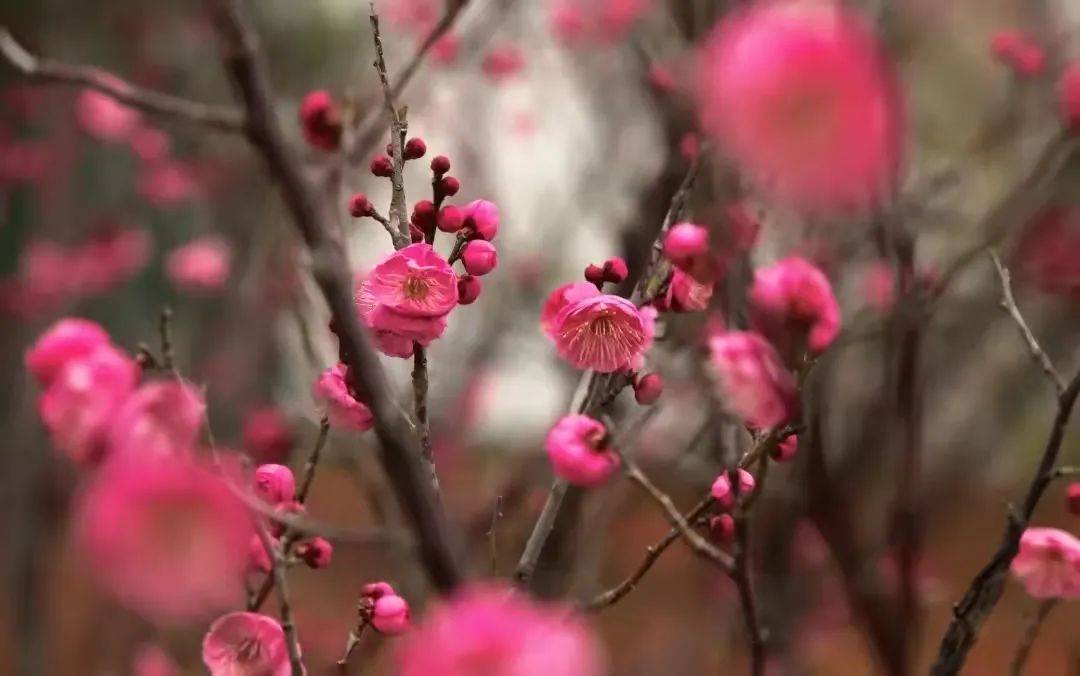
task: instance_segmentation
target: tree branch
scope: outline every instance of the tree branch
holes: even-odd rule
[[[278,184],[289,211],[312,255],[312,273],[328,304],[343,361],[348,367],[349,385],[373,413],[380,460],[419,544],[421,562],[438,590],[448,592],[461,582],[463,574],[450,545],[446,524],[421,470],[419,455],[402,430],[403,426],[391,401],[381,365],[359,323],[353,301],[350,269],[341,237],[318,198],[318,190],[303,173],[297,156],[287,142],[274,114],[270,90],[262,57],[257,47],[255,34],[237,0],[207,0],[222,42],[224,66],[244,105],[247,138],[264,160],[269,171]]]
[[[1050,359],[1041,347],[1017,307],[1011,286],[1011,279],[1009,271],[1005,268],[996,252],[991,249],[988,253],[999,276],[1002,289],[1001,307],[1009,314],[1015,323],[1022,338],[1026,343],[1032,358],[1051,381],[1059,397],[1064,390],[1066,385]]]
[[[141,88],[97,67],[67,64],[37,57],[24,48],[6,28],[0,27],[0,53],[17,71],[30,80],[36,82],[65,84],[93,89],[135,109],[157,116],[174,119],[224,132],[239,133],[244,132],[244,121],[240,111],[227,107],[204,104]]]
[[[1032,647],[1046,618],[1058,603],[1059,599],[1052,598],[1041,601],[1030,621],[1015,655],[1010,664],[1009,676],[1021,676]]]
[[[930,672],[935,676],[956,675],[963,666],[983,624],[1001,597],[1009,567],[1019,548],[1020,539],[1043,493],[1055,476],[1055,467],[1068,423],[1080,389],[1080,372],[1068,384],[1058,398],[1057,411],[1040,463],[1031,481],[1022,508],[1011,508],[1002,541],[991,560],[975,576],[961,601],[954,606],[953,619],[947,629],[940,645],[938,656]]]

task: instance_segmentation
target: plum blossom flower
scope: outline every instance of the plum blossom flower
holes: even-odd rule
[[[797,408],[796,388],[793,376],[785,368],[775,348],[759,334],[739,331],[722,331],[716,333],[709,339],[710,365],[725,406],[749,425],[759,428],[772,428],[792,419]]]
[[[556,318],[552,332],[559,354],[577,368],[609,373],[636,366],[651,343],[654,315],[638,309],[633,303],[619,296],[600,294],[579,300],[564,307]]]
[[[248,546],[254,529],[248,508],[218,475],[183,459],[168,462],[125,455],[109,460],[93,478],[79,498],[74,511],[76,543],[97,582],[119,602],[154,623],[167,626],[182,625],[238,602],[242,594],[241,582],[247,566]]]
[[[1039,599],[1062,598],[1080,598],[1080,541],[1069,533],[1055,528],[1027,528],[1021,538],[1018,552],[1011,565],[1011,572],[1024,586],[1029,595]]]
[[[415,344],[426,347],[441,336],[447,327],[447,316],[429,317],[412,317],[403,315],[376,301],[368,280],[362,280],[356,290],[356,303],[361,320],[370,329],[376,348],[384,354],[395,357],[406,358],[413,356]],[[458,299],[460,303],[460,290]]]
[[[675,312],[699,312],[707,309],[714,290],[714,282],[703,283],[679,268],[673,268],[666,293],[662,297],[658,298],[660,309]]]
[[[717,500],[722,507],[729,508],[734,504],[735,498],[730,473],[726,471],[720,474],[711,486],[711,496]],[[743,469],[737,469],[739,496],[744,497],[748,496],[754,491],[756,484],[753,476],[747,471]]]
[[[259,466],[254,473],[253,482],[255,493],[262,500],[272,505],[293,501],[296,496],[296,481],[292,471],[286,466],[278,464],[268,463]]]
[[[699,100],[704,128],[715,136],[749,176],[778,197],[809,212],[861,211],[880,201],[894,187],[898,174],[903,129],[895,79],[867,22],[835,3],[780,0],[754,3],[724,19],[709,38],[703,54],[700,72]]]
[[[493,240],[497,235],[500,224],[500,211],[497,205],[490,201],[481,199],[468,203],[462,212],[463,220],[463,227],[467,229],[470,236],[489,241]]]
[[[555,332],[557,319],[562,310],[567,306],[579,300],[599,295],[599,291],[594,284],[586,282],[575,282],[566,284],[556,289],[549,295],[542,308],[540,321],[542,330],[552,341],[556,340]]]
[[[81,92],[75,101],[75,114],[77,123],[84,132],[101,140],[113,142],[127,140],[140,124],[140,114],[135,110],[96,90],[86,89]],[[124,84],[118,80],[113,84]]]
[[[73,360],[84,357],[101,347],[109,346],[111,342],[107,333],[99,324],[80,318],[62,318],[55,323],[38,338],[25,355],[25,361],[28,372],[43,386],[48,386],[63,367]]]
[[[231,247],[225,239],[217,236],[205,236],[192,241],[172,251],[166,261],[166,272],[171,282],[180,289],[191,292],[211,292],[221,290],[228,281],[230,271]]]
[[[462,676],[479,673],[513,676],[600,676],[606,670],[606,659],[600,642],[586,622],[570,610],[555,606],[543,606],[511,590],[493,586],[479,586],[465,589],[430,611],[422,624],[405,638],[397,655],[401,676]]]
[[[548,433],[545,444],[546,450],[556,475],[579,487],[595,487],[605,482],[620,466],[619,456],[607,444],[607,431],[602,423],[586,415],[572,414],[561,418]]]
[[[399,635],[411,628],[410,611],[409,605],[405,599],[397,595],[390,585],[384,582],[378,582],[365,585],[361,596],[370,602],[371,606],[369,611],[371,624],[379,632],[388,635]]]
[[[634,25],[651,6],[651,0],[557,0],[551,5],[550,16],[550,25],[555,38],[565,45],[572,45],[580,43],[597,44],[609,44],[624,38]]]
[[[1020,280],[1046,293],[1071,298],[1080,298],[1080,209],[1061,207],[1050,207],[1037,214],[1025,228],[1014,255],[1016,261],[1014,265]]]
[[[96,463],[104,454],[107,434],[118,410],[135,388],[139,375],[139,367],[132,359],[111,345],[104,345],[85,356],[69,361],[57,372],[38,402],[39,415],[49,432],[55,447],[80,464]]]
[[[684,222],[673,225],[666,234],[664,240],[663,254],[673,264],[683,269],[691,267],[695,259],[707,255],[709,251],[709,233],[706,228],[692,223]]]
[[[202,393],[189,384],[176,379],[146,383],[133,393],[117,411],[111,424],[107,440],[109,455],[127,455],[164,460],[188,456],[195,447],[200,432],[205,422],[206,404]]]
[[[840,310],[828,279],[816,266],[801,257],[789,257],[770,266],[758,269],[749,296],[751,323],[754,328],[772,341],[782,353],[791,358],[795,357],[794,350],[804,344],[812,355],[821,354],[835,339],[840,329]]]
[[[418,243],[406,247],[390,255],[372,270],[368,280],[370,291],[375,301],[396,313],[408,317],[430,318],[444,316],[457,305],[457,278],[447,261],[428,244]]]
[[[346,380],[348,367],[342,362],[320,373],[316,380],[312,392],[314,399],[321,404],[332,426],[361,433],[371,428],[375,420],[369,408],[355,398],[349,390]]]
[[[284,632],[280,624],[273,618],[254,612],[233,612],[218,618],[211,626],[202,643],[202,660],[212,676],[290,676],[292,672]]]

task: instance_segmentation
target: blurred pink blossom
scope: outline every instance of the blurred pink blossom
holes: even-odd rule
[[[170,379],[145,383],[132,394],[116,412],[108,436],[108,452],[110,456],[127,456],[165,462],[189,457],[196,447],[196,443],[205,423],[206,405],[202,392],[186,382]]]
[[[1031,596],[1040,599],[1063,598],[1080,598],[1080,541],[1069,533],[1058,529],[1029,527],[1023,532],[1018,552],[1011,565],[1011,572],[1020,581]]]
[[[104,141],[117,142],[128,140],[140,123],[141,117],[137,111],[96,90],[86,89],[79,94],[75,102],[75,112],[76,120],[82,130],[88,134]]]
[[[803,346],[813,355],[821,354],[836,338],[840,330],[840,309],[827,277],[814,265],[801,257],[793,256],[756,270],[753,285],[749,293],[751,323],[755,330],[767,337],[789,360],[797,357],[795,350]]]
[[[397,656],[401,676],[465,676],[477,673],[512,676],[599,676],[606,673],[606,661],[602,645],[587,622],[568,608],[541,605],[512,589],[493,586],[478,586],[465,589],[431,610],[420,626],[405,637]]]
[[[74,509],[76,541],[96,581],[118,601],[151,622],[169,627],[200,620],[210,613],[242,601],[242,580],[247,566],[248,546],[254,528],[248,509],[222,478],[196,465],[181,460],[164,462],[157,458],[137,458],[129,454],[116,457],[105,464],[85,488]]]
[[[548,433],[545,444],[547,453],[556,475],[579,487],[595,487],[607,481],[620,465],[619,456],[607,446],[607,431],[602,423],[586,415],[573,414],[562,417]]]
[[[109,346],[111,341],[107,332],[97,323],[77,317],[60,319],[48,328],[26,352],[25,361],[27,369],[40,385],[48,387],[64,366],[73,361],[87,356],[99,348]]]
[[[243,420],[243,449],[259,462],[278,462],[284,460],[295,445],[295,435],[288,419],[283,411],[275,406],[268,406],[248,411]]]
[[[753,180],[790,204],[810,212],[863,211],[888,197],[897,180],[902,142],[902,123],[897,84],[869,25],[860,17],[830,1],[777,0],[754,3],[726,17],[710,37],[701,58],[699,88],[700,113],[706,130],[718,138],[724,149]]]
[[[138,193],[152,205],[159,208],[169,208],[192,198],[198,189],[193,169],[188,164],[175,160],[166,159],[145,164],[140,167],[137,182]]]
[[[716,332],[709,340],[710,365],[717,382],[724,406],[751,426],[762,429],[775,427],[793,419],[798,406],[794,377],[786,369],[775,349],[760,334],[738,331]]]
[[[137,650],[132,661],[132,666],[131,670],[132,676],[181,676],[181,670],[177,665],[161,647],[148,643]]]
[[[232,250],[228,242],[222,237],[209,235],[194,240],[170,252],[165,263],[166,273],[173,284],[177,287],[188,292],[207,293],[222,290],[227,283],[230,274]]]
[[[352,431],[362,432],[371,428],[374,422],[372,414],[368,407],[356,399],[349,390],[346,382],[347,366],[340,363],[320,373],[314,384],[312,393],[315,400],[323,408],[332,426]]]
[[[520,48],[512,44],[503,44],[491,47],[484,55],[481,66],[483,74],[494,82],[501,83],[519,74],[525,66],[525,58]]]

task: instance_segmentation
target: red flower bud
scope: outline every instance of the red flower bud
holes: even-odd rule
[[[421,228],[414,224],[410,222],[409,229],[410,235],[410,239],[412,243],[417,243],[425,241],[425,233]]]
[[[1067,489],[1067,509],[1071,514],[1080,515],[1080,482],[1072,482]]]
[[[617,284],[625,280],[628,275],[628,267],[624,259],[620,257],[613,257],[604,262],[603,268],[603,275],[604,281]]]
[[[297,556],[302,560],[312,569],[318,569],[325,568],[330,565],[333,551],[333,547],[330,542],[320,537],[316,537],[308,541],[300,543],[296,549]]]
[[[600,266],[591,264],[585,268],[584,276],[587,281],[596,285],[599,287],[605,282],[604,268]]]
[[[476,301],[482,290],[482,283],[480,279],[470,274],[460,276],[458,280],[459,304],[464,305],[469,305]]]
[[[439,230],[449,233],[454,233],[458,231],[463,227],[465,215],[460,208],[453,206],[445,206],[439,212],[437,220],[437,226]]]
[[[372,215],[374,210],[371,202],[365,193],[356,193],[350,199],[348,205],[349,213],[354,217],[359,218]]]
[[[460,189],[460,181],[456,178],[452,176],[444,176],[439,183],[439,188],[440,194],[447,197],[451,197],[457,194]]]
[[[425,232],[429,232],[433,231],[436,225],[436,215],[433,203],[428,200],[422,200],[415,203],[411,218],[411,222],[420,228]]]
[[[389,156],[385,155],[375,156],[370,165],[370,170],[373,175],[380,177],[389,178],[393,176],[393,162]]]
[[[709,523],[709,528],[710,534],[713,540],[721,544],[727,544],[733,541],[735,533],[735,522],[732,515],[726,513],[710,518]]]
[[[340,113],[335,103],[328,92],[321,90],[309,92],[302,101],[299,113],[301,128],[305,140],[314,147],[329,151],[335,150],[339,147],[343,128]]]
[[[650,405],[656,402],[662,394],[664,385],[662,377],[658,374],[654,373],[649,373],[635,380],[633,384],[635,399],[638,404],[645,406]]]
[[[451,167],[451,163],[449,158],[443,155],[438,155],[433,158],[430,165],[432,172],[438,176],[441,176],[447,173]]]
[[[467,243],[463,249],[461,259],[466,270],[470,275],[481,276],[490,272],[497,266],[497,252],[493,244],[485,240],[477,239]]]
[[[409,160],[414,160],[422,158],[427,153],[427,147],[424,141],[418,137],[416,138],[412,138],[407,141],[404,148],[404,159]]]

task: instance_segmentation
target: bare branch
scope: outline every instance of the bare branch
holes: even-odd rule
[[[1046,618],[1058,603],[1059,599],[1052,598],[1041,601],[1032,617],[1010,665],[1009,676],[1021,676],[1031,649]]]
[[[1019,549],[1020,539],[1046,488],[1055,477],[1055,467],[1068,423],[1077,398],[1080,393],[1080,372],[1069,383],[1058,398],[1057,412],[1038,468],[1031,480],[1023,505],[1018,509],[1011,509],[1001,544],[991,559],[974,578],[963,598],[954,607],[954,616],[942,640],[937,658],[930,672],[935,676],[950,676],[960,672],[983,624],[991,613],[1002,594],[1009,567]]]
[[[1058,395],[1064,391],[1066,385],[1050,359],[1041,347],[1018,308],[1012,291],[1010,273],[1004,266],[995,251],[989,250],[988,252],[1000,279],[1002,290],[1002,296],[1001,307],[1011,316],[1027,346],[1033,360],[1037,362],[1043,371],[1051,381]]]
[[[400,504],[416,536],[423,565],[438,590],[448,592],[461,582],[463,574],[450,545],[446,522],[423,476],[418,452],[403,431],[403,424],[393,405],[379,360],[361,327],[352,298],[352,277],[340,234],[321,203],[318,190],[303,173],[300,161],[287,142],[275,116],[269,84],[254,32],[238,0],[207,0],[222,42],[224,66],[243,103],[246,120],[245,128],[248,140],[264,160],[272,177],[278,184],[287,207],[312,256],[312,272],[328,304],[332,318],[332,328],[338,338],[342,361],[347,365],[350,389],[371,408],[374,419],[374,432],[379,440],[379,457]]]
[[[131,107],[153,115],[174,119],[224,132],[239,133],[244,131],[243,117],[240,111],[224,106],[209,105],[141,88],[97,67],[67,64],[37,57],[24,48],[6,28],[0,27],[0,54],[20,73],[31,81],[62,84],[85,87],[95,90]]]

